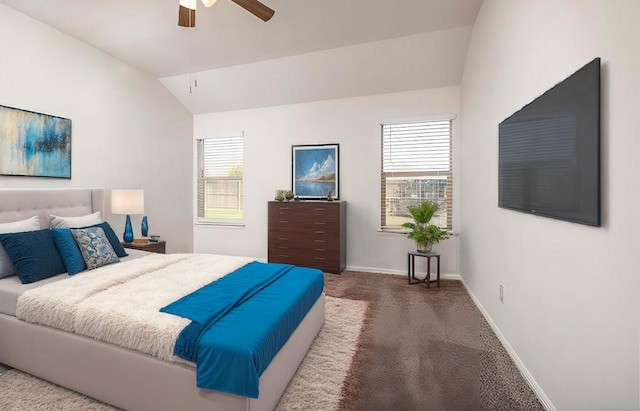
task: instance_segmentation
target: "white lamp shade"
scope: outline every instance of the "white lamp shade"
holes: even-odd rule
[[[179,5],[190,9],[192,10],[196,10],[197,4],[197,0],[179,0]]]
[[[216,3],[217,0],[202,0],[202,3],[208,8],[212,6]]]
[[[144,190],[140,189],[115,189],[111,191],[111,212],[114,214],[144,214]]]

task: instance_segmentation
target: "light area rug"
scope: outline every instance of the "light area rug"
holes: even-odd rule
[[[332,411],[338,409],[342,394],[342,387],[358,347],[358,341],[363,326],[368,302],[335,298],[326,296],[326,320],[305,358],[276,407],[277,411],[302,410]],[[81,410],[110,411],[118,410],[108,405],[13,369],[0,374],[0,410],[13,411],[77,411]]]

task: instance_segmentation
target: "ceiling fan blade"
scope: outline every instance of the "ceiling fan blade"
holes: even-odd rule
[[[179,5],[178,25],[182,27],[186,27],[191,28],[195,27],[195,18],[196,10],[186,7],[182,5]]]
[[[248,11],[261,19],[266,22],[274,15],[275,11],[266,6],[257,0],[231,0],[235,3],[239,5]]]

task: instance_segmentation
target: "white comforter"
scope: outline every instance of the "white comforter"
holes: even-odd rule
[[[64,280],[42,286],[25,292],[18,300],[16,315],[21,320],[44,325],[79,334],[139,351],[167,361],[186,362],[173,354],[174,345],[180,333],[190,320],[158,311],[159,309],[252,261],[248,258],[205,254],[153,254],[140,259],[109,265],[90,271],[83,272]]]

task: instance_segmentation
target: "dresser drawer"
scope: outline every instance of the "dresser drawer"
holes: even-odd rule
[[[338,230],[340,223],[339,215],[334,215],[319,217],[315,217],[311,214],[303,213],[291,213],[287,212],[283,213],[279,212],[269,212],[269,228],[272,229],[287,228],[293,230],[307,230],[315,228],[332,228]]]
[[[331,242],[327,243],[321,242],[309,242],[309,243],[298,241],[281,240],[269,239],[268,247],[270,252],[294,253],[306,256],[325,256],[334,254],[339,251],[339,248],[337,242]]]
[[[288,209],[277,209],[269,211],[269,224],[276,225],[282,224],[301,223],[309,220],[306,215],[300,213],[296,213],[292,210]]]
[[[274,240],[283,241],[290,241],[309,246],[318,243],[326,244],[339,242],[340,238],[340,234],[339,230],[323,230],[273,230],[269,236],[269,242]]]
[[[314,238],[337,237],[340,233],[340,228],[338,225],[318,224],[309,223],[301,224],[289,223],[291,224],[281,224],[269,226],[270,235],[292,237],[294,236],[301,239],[304,237],[310,240]]]
[[[335,273],[339,273],[343,270],[340,266],[340,261],[338,257],[310,256],[295,253],[275,252],[270,252],[268,258],[269,262],[274,263],[290,264],[303,267],[308,267],[320,269],[320,270]]]

